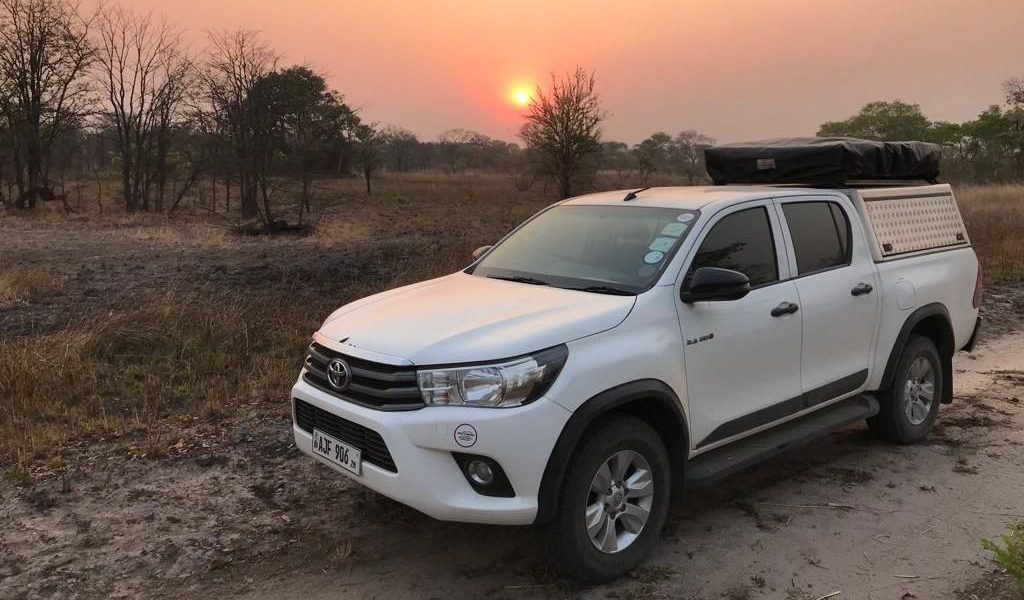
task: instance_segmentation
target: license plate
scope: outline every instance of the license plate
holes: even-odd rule
[[[324,433],[314,429],[313,434],[312,449],[314,454],[322,457],[348,471],[357,475],[361,475],[361,450]]]

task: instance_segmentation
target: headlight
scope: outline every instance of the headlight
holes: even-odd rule
[[[543,394],[554,381],[565,362],[568,352],[567,347],[563,345],[530,355],[499,363],[447,368],[443,367],[421,369],[417,371],[418,384],[425,404],[435,406],[513,407],[528,403]]]

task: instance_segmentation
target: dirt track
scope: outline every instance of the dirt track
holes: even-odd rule
[[[954,590],[987,579],[991,566],[978,541],[1004,531],[1013,514],[1024,513],[1024,333],[995,338],[974,355],[957,358],[957,400],[940,413],[940,424],[929,443],[915,447],[891,447],[876,441],[861,428],[841,432],[736,476],[673,507],[665,538],[642,568],[631,577],[601,588],[581,589],[547,571],[530,530],[441,523],[375,495],[300,456],[289,443],[288,424],[280,407],[257,406],[241,425],[221,431],[197,428],[172,450],[178,456],[161,462],[126,461],[122,455],[83,448],[83,461],[67,476],[20,490],[6,484],[0,492],[0,598],[71,597],[410,598],[482,597],[513,598],[613,597],[642,598],[815,598],[839,590],[844,598],[968,598]]]

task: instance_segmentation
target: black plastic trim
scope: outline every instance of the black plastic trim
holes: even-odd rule
[[[734,436],[781,419],[801,411],[805,408],[804,396],[801,395],[758,410],[727,422],[714,429],[707,437],[697,444],[697,448]]]
[[[346,395],[342,392],[337,391],[320,384],[309,377],[307,372],[303,377],[303,381],[318,390],[345,401],[362,407],[385,412],[405,412],[419,410],[423,409],[426,405],[421,402],[415,403],[391,404],[384,405],[378,404],[373,404],[354,398],[350,395]]]
[[[909,315],[901,328],[893,345],[879,386],[879,390],[884,390],[891,386],[900,357],[912,331],[919,323],[931,317],[938,316],[944,321],[946,328],[946,334],[950,337],[951,345],[954,337],[948,310],[941,303],[933,303],[921,307]],[[938,348],[943,364],[944,375],[941,402],[948,403],[952,401],[952,356],[953,352],[942,353],[942,348]]]
[[[863,394],[850,397],[820,410],[814,411],[754,435],[697,456],[688,464],[687,487],[701,487],[763,461],[770,457],[858,421],[877,415],[879,408],[877,400],[870,395]]]
[[[489,457],[465,453],[453,452],[452,455],[470,486],[479,494],[492,497],[514,497],[515,493],[510,481],[499,463],[494,459]],[[489,485],[482,485],[472,480],[467,471],[469,463],[474,460],[480,460],[489,464],[494,474],[495,480]]]
[[[715,429],[696,446],[699,448],[785,418],[806,409],[855,391],[866,382],[869,370],[865,369],[776,404],[771,405],[727,422]]]
[[[809,391],[804,394],[805,401],[807,407],[815,406],[856,390],[866,383],[869,373],[868,369],[864,369],[855,373]]]
[[[961,351],[969,352],[973,352],[977,342],[983,319],[980,316],[976,318],[976,322],[971,336],[966,344],[961,349]]]
[[[596,395],[588,400],[575,411],[563,428],[548,460],[541,482],[538,498],[538,508],[535,523],[540,524],[548,522],[556,516],[558,509],[558,498],[567,469],[578,444],[588,427],[600,418],[610,412],[635,402],[651,401],[674,414],[678,421],[671,423],[652,423],[657,430],[661,426],[663,431],[678,431],[678,442],[668,449],[673,465],[679,472],[673,471],[673,481],[682,487],[682,467],[689,453],[689,431],[680,401],[670,386],[657,379],[643,379],[619,385]]]

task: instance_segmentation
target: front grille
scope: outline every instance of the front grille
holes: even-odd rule
[[[295,422],[299,428],[311,434],[315,429],[360,449],[363,460],[393,473],[397,473],[397,467],[383,439],[379,433],[295,398]]]
[[[309,348],[305,364],[306,371],[304,380],[321,390],[347,401],[379,410],[414,410],[424,407],[421,394],[417,384],[415,367],[389,365],[365,360],[341,354],[314,342]],[[350,366],[352,377],[347,389],[339,391],[329,384],[326,377],[327,364],[334,358],[341,358]]]

